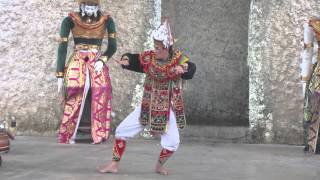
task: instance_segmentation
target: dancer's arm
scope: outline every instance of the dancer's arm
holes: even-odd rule
[[[304,49],[302,53],[301,72],[301,80],[302,82],[306,82],[310,79],[311,73],[312,64],[313,50],[314,32],[312,28],[311,26],[310,28],[310,24],[306,23],[305,25],[304,23]]]
[[[108,35],[108,46],[106,50],[99,59],[101,61],[105,64],[106,64],[109,59],[113,56],[117,49],[116,31],[115,23],[111,17],[108,17],[106,24],[106,28]]]
[[[186,72],[184,72],[181,76],[181,78],[187,80],[192,79],[196,71],[196,65],[193,63],[189,61],[185,63],[187,63],[187,68]]]
[[[127,53],[122,55],[121,60],[116,61],[122,66],[122,68],[133,71],[143,73],[143,68],[140,63],[139,56],[139,54],[135,54]]]
[[[56,76],[58,79],[58,93],[62,92],[64,81],[63,79],[64,75],[64,69],[66,60],[68,44],[68,39],[71,29],[74,25],[72,20],[70,17],[66,17],[62,22],[60,31],[60,35],[58,51],[57,60]]]
[[[67,53],[68,42],[68,38],[70,33],[71,28],[74,26],[72,19],[70,17],[66,17],[62,22],[60,32],[60,36],[59,43],[57,60],[56,77],[59,78],[63,78],[64,76],[64,69]]]
[[[304,26],[304,49],[302,53],[302,61],[300,67],[301,67],[301,71],[300,76],[301,74],[302,91],[302,95],[305,96],[306,85],[307,83],[310,79],[312,71],[312,66],[313,50],[314,32],[313,27],[312,29],[311,25],[313,21],[312,20],[308,23],[305,23]]]

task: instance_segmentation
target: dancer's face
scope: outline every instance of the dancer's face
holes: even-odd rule
[[[154,40],[154,49],[157,61],[158,60],[163,60],[163,61],[168,59],[169,55],[169,49],[164,46],[162,41],[158,41]]]

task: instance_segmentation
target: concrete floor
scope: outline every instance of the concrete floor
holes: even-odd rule
[[[152,180],[156,179],[193,180],[302,180],[320,180],[320,155],[306,156],[302,153],[302,146],[272,145],[228,144],[199,141],[192,141],[184,139],[179,149],[167,163],[167,167],[173,172],[168,176],[164,176],[153,173],[153,168],[159,154],[161,148],[158,140],[133,140],[128,142],[127,149],[123,157],[119,174],[101,174],[96,171],[96,166],[107,162],[111,157],[112,143],[110,142],[100,145],[81,144],[69,145],[64,145],[56,143],[56,139],[52,137],[17,137],[16,141],[12,141],[11,151],[7,154],[2,154],[3,161],[3,165],[0,169],[0,180],[96,180],[100,179],[109,180]]]

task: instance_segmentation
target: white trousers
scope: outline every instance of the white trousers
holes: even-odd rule
[[[138,106],[137,108],[124,119],[116,129],[115,137],[119,139],[126,140],[133,137],[143,130],[144,126],[140,124],[139,120],[141,111],[141,106]],[[178,148],[180,142],[180,138],[179,133],[176,122],[176,118],[174,113],[171,108],[170,113],[169,121],[167,125],[167,130],[165,133],[161,134],[161,146],[166,149],[172,151],[176,151]]]

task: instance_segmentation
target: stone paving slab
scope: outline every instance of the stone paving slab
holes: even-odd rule
[[[2,155],[4,161],[2,167],[0,167],[0,180],[101,180],[155,180],[159,179],[188,180],[298,180],[320,180],[320,155],[310,156],[304,156],[301,146],[277,145],[230,144],[216,143],[208,141],[197,141],[184,139],[179,149],[167,163],[167,167],[173,172],[168,176],[164,176],[153,173],[153,169],[161,148],[158,140],[147,140],[135,139],[128,142],[126,151],[121,162],[121,168],[119,174],[101,174],[96,171],[96,166],[104,163],[111,159],[112,142],[107,142],[101,145],[81,144],[68,145],[58,144],[55,137],[33,137],[21,136],[12,141],[11,152]]]

